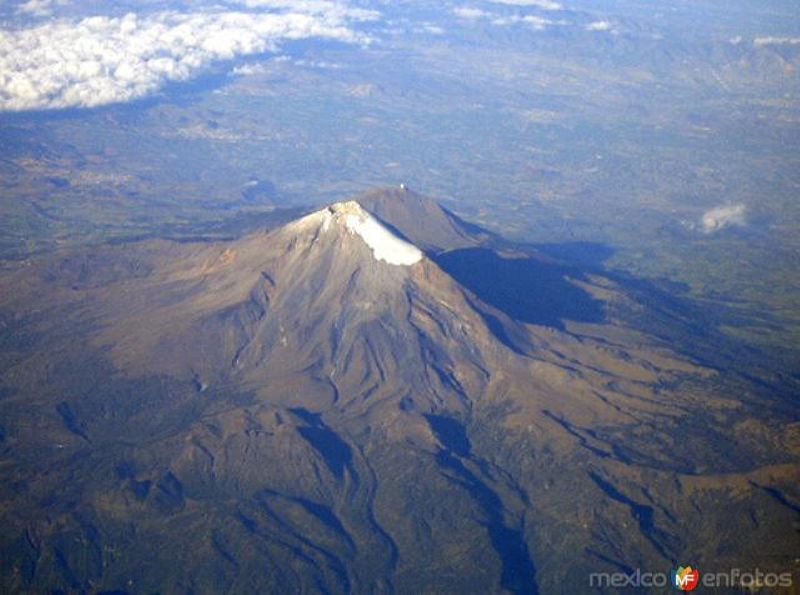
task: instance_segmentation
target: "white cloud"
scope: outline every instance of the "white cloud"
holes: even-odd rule
[[[492,20],[492,23],[496,25],[500,25],[525,24],[537,30],[542,30],[548,26],[555,24],[554,21],[534,15],[528,15],[522,16],[499,17]]]
[[[429,23],[424,23],[419,27],[415,29],[415,32],[422,33],[427,33],[433,35],[443,35],[447,32],[445,29],[437,25]]]
[[[588,31],[601,32],[612,31],[613,29],[612,23],[606,20],[600,20],[588,24],[584,27]]]
[[[378,13],[372,10],[356,8],[334,0],[228,0],[228,4],[237,4],[252,9],[267,9],[271,11],[282,10],[325,17],[352,20],[373,20],[378,17]]]
[[[294,61],[295,65],[314,69],[325,70],[341,70],[345,68],[343,64],[334,62],[299,59]]]
[[[22,110],[95,106],[127,101],[151,94],[170,81],[183,81],[197,75],[214,62],[274,50],[283,41],[310,38],[326,38],[351,43],[365,42],[368,38],[352,28],[355,22],[376,18],[376,13],[323,1],[245,0],[254,7],[292,8],[282,12],[211,11],[191,13],[160,12],[141,17],[131,13],[122,17],[93,16],[76,22],[60,19],[29,28],[0,31],[0,110]]]
[[[517,24],[523,24],[540,31],[550,25],[559,24],[563,22],[557,22],[535,15],[526,15],[522,16],[518,15],[502,16],[496,13],[489,12],[481,9],[470,7],[456,7],[453,12],[460,18],[471,20],[490,20],[493,25],[501,26],[505,26]]]
[[[254,64],[246,64],[233,68],[229,76],[241,76],[243,77],[266,74],[269,70],[268,64],[263,63],[258,63]],[[274,62],[282,62],[291,60],[288,56],[279,56],[273,59]]]
[[[800,37],[771,37],[759,37],[754,39],[754,46],[759,47],[773,45],[800,45]]]
[[[17,7],[16,11],[21,14],[25,14],[38,17],[42,17],[51,15],[55,6],[62,6],[66,4],[66,0],[28,0]]]
[[[706,233],[712,233],[731,226],[742,226],[746,224],[746,209],[745,205],[740,204],[738,205],[726,205],[713,208],[704,213],[701,219],[702,230]]]
[[[492,14],[488,12],[481,9],[469,7],[456,7],[453,11],[456,16],[466,19],[475,19],[488,18],[492,16]]]
[[[525,6],[538,8],[544,10],[556,11],[563,10],[563,6],[559,3],[551,0],[489,0],[494,3],[517,6]]]

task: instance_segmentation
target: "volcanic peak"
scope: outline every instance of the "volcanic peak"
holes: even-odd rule
[[[338,232],[360,237],[372,251],[375,259],[396,266],[410,266],[420,261],[423,256],[422,251],[409,242],[399,237],[367,211],[356,201],[351,200],[333,204],[309,215],[298,221],[295,225],[300,228],[314,227],[323,233]]]

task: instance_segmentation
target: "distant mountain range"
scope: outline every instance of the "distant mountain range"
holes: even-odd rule
[[[404,189],[384,189],[315,211],[281,227],[225,242],[173,242],[155,240],[60,253],[9,265],[0,277],[0,560],[3,591],[216,593],[220,592],[577,593],[589,591],[589,574],[599,572],[665,572],[687,563],[706,572],[757,568],[781,572],[796,569],[798,554],[800,427],[791,405],[715,361],[713,337],[699,334],[696,350],[686,349],[669,334],[702,322],[607,275],[507,241],[463,221],[434,202]]]

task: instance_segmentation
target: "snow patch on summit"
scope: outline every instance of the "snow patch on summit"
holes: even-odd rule
[[[343,216],[345,225],[349,232],[360,236],[372,250],[375,258],[396,266],[410,266],[421,260],[423,255],[419,249],[410,243],[398,237],[366,211],[355,201],[342,202],[330,207],[335,216]]]
[[[334,204],[322,210],[313,213],[289,225],[296,229],[316,229],[323,233],[329,232],[333,226],[338,224],[339,228],[350,234],[359,236],[367,245],[371,249],[376,260],[399,266],[410,266],[420,261],[423,256],[422,251],[412,244],[398,237],[384,225],[368,212],[356,201],[347,201]]]

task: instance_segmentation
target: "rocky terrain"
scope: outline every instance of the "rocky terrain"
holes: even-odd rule
[[[725,366],[729,352],[692,312],[656,291],[510,243],[458,218],[428,199],[403,190],[381,190],[307,214],[286,225],[217,243],[151,240],[55,253],[6,265],[0,276],[0,583],[4,591],[216,593],[220,592],[577,593],[587,591],[591,572],[667,572],[677,564],[691,564],[709,572],[731,568],[798,569],[800,426],[788,383]]]

